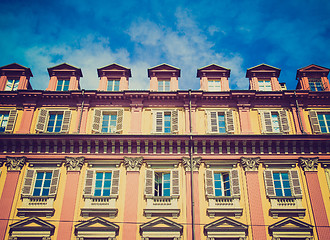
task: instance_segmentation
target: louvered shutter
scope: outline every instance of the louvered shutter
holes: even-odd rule
[[[179,125],[178,120],[178,110],[173,110],[171,113],[171,123],[172,127],[171,132],[173,133],[177,133],[179,129],[178,130]]]
[[[67,110],[63,112],[63,119],[61,132],[63,133],[67,133],[69,132],[71,117],[71,111],[69,110]]]
[[[236,169],[234,169],[232,170],[231,171],[230,177],[231,181],[231,190],[232,196],[237,197],[241,196],[240,195],[240,190],[239,177],[238,170]]]
[[[38,120],[36,126],[36,131],[39,132],[44,132],[45,130],[46,123],[48,114],[48,110],[44,109],[40,109],[39,111]]]
[[[302,195],[302,192],[299,179],[298,172],[297,170],[293,170],[289,171],[289,172],[292,184],[292,190],[293,190],[292,192],[295,197],[300,197],[301,199]]]
[[[16,120],[17,114],[17,110],[11,110],[9,114],[8,122],[6,127],[5,132],[11,133],[12,132],[13,132]]]
[[[162,133],[163,131],[163,112],[156,112],[155,115],[156,113],[155,118],[155,132],[158,133]]]
[[[35,178],[35,170],[31,169],[28,169],[25,177],[23,186],[22,191],[22,197],[27,197],[31,195],[32,194],[32,190],[33,186],[32,187],[34,176]]]
[[[145,196],[150,198],[151,197],[154,195],[153,192],[154,176],[154,171],[149,169],[146,170],[145,183]]]
[[[273,176],[273,172],[270,170],[265,170],[264,173],[264,178],[266,194],[267,196],[272,197],[270,196],[275,196],[275,190]]]
[[[229,110],[225,112],[226,122],[226,132],[229,133],[234,133],[235,130],[234,123],[233,111],[231,110]]]
[[[122,132],[123,128],[123,111],[124,113],[123,109],[119,109],[117,112],[117,119],[116,132],[118,133]]]
[[[86,176],[84,190],[84,197],[91,197],[93,194],[93,182],[95,173],[94,170],[87,170],[86,172]]]
[[[213,171],[208,169],[205,172],[205,192],[206,196],[214,196],[214,184]]]
[[[99,109],[95,109],[94,112],[93,122],[92,127],[92,131],[98,133],[100,132],[101,122],[102,115],[102,111]]]
[[[287,113],[285,110],[283,110],[279,111],[279,112],[281,127],[281,131],[284,133],[289,133],[290,129]]]
[[[179,171],[177,170],[173,170],[171,171],[172,189],[172,196],[179,196],[180,194],[180,190],[179,181],[180,183],[179,175]]]
[[[114,170],[113,172],[112,170],[112,174],[111,191],[111,196],[118,196],[119,192],[119,184],[120,170]]]
[[[309,117],[311,124],[311,128],[312,126],[313,133],[321,133],[321,129],[319,124],[317,112],[312,110],[310,111],[309,112]]]
[[[273,132],[271,116],[271,112],[269,111],[264,111],[262,112],[262,116],[263,132],[266,133],[271,133]]]
[[[55,196],[57,192],[59,181],[60,173],[60,169],[57,169],[53,170],[51,183],[50,187],[49,196]]]
[[[218,132],[218,128],[217,117],[218,113],[216,112],[209,112],[207,113],[208,117],[208,129],[209,133],[216,133]]]

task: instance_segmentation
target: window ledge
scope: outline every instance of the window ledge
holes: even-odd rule
[[[303,218],[305,215],[305,208],[303,208],[302,204],[302,200],[301,198],[291,197],[271,197],[270,200],[271,205],[271,209],[269,210],[270,214],[273,218],[277,218],[280,216],[290,216],[295,215],[299,217],[299,218]]]
[[[145,209],[144,208],[144,213],[147,218],[150,218],[154,216],[170,216],[174,218],[176,218],[179,216],[180,210],[178,207],[178,197],[167,196],[165,197],[157,197],[147,198],[147,205]]]
[[[214,197],[208,197],[209,206],[208,206],[207,210],[207,214],[208,214],[210,218],[221,215],[232,215],[236,217],[237,218],[241,217],[243,212],[243,208],[240,207],[239,198],[229,197],[224,196],[218,197],[212,196]]]
[[[20,217],[24,217],[33,215],[34,216],[44,216],[49,217],[53,216],[53,215],[55,211],[53,207],[54,199],[54,197],[48,197],[42,196],[38,197],[34,196],[30,196],[28,197],[23,197],[23,201],[21,206],[22,207],[18,208],[18,212],[17,215]]]
[[[94,215],[98,215],[102,214],[111,218],[113,218],[117,215],[118,211],[116,207],[116,197],[102,197],[104,196],[97,197],[93,196],[91,197],[85,198],[85,205],[81,210],[81,215],[84,217],[88,217]]]

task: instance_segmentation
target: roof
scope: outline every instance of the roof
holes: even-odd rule
[[[131,73],[131,69],[125,67],[121,65],[114,63],[111,64],[97,69],[98,77],[100,77],[103,75],[101,74],[106,72],[110,73],[128,72],[128,77],[132,77]]]
[[[33,75],[31,71],[31,69],[16,63],[11,63],[13,64],[10,64],[0,67],[0,70],[1,76],[3,72],[25,72],[25,75],[31,77],[29,76],[33,77]]]
[[[175,67],[165,63],[158,65],[154,67],[148,69],[148,77],[152,77],[151,76],[152,71],[153,73],[158,72],[177,73],[177,76],[180,77],[180,75],[181,69]]]
[[[204,67],[197,69],[197,77],[201,77],[202,73],[224,73],[228,74],[227,78],[228,76],[229,78],[231,69],[226,68],[216,64],[211,64]]]
[[[280,68],[277,68],[263,63],[258,65],[247,69],[246,76],[246,78],[250,78],[252,74],[253,73],[274,74],[275,72],[275,77],[279,77],[281,70]]]
[[[312,64],[305,67],[301,68],[297,70],[296,78],[297,80],[301,78],[302,77],[304,73],[320,73],[318,74],[327,76],[329,73],[330,69],[313,64]]]
[[[75,72],[77,73],[79,77],[83,77],[81,69],[66,63],[62,63],[62,64],[57,65],[53,67],[47,69],[50,77],[56,72]]]

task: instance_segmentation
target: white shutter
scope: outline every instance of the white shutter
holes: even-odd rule
[[[311,124],[311,126],[314,134],[315,132],[316,134],[321,133],[321,129],[319,124],[317,112],[312,110],[310,111],[309,112],[309,117]]]
[[[213,172],[212,170],[206,169],[205,174],[205,192],[206,196],[214,196],[214,181]]]
[[[67,111],[63,111],[63,119],[61,132],[63,133],[67,133],[69,132],[71,117],[71,111],[69,110],[65,110]]]
[[[102,111],[99,109],[95,109],[94,112],[93,120],[92,129],[93,132],[100,133],[100,129],[102,124],[101,125],[102,115]]]
[[[172,170],[171,173],[171,183],[172,195],[170,196],[179,196],[180,194],[180,187],[179,182],[180,184],[179,171],[177,170]]]
[[[119,182],[120,174],[120,170],[115,170],[113,171],[112,172],[111,189],[111,196],[118,196],[119,192]]]
[[[91,197],[93,194],[93,185],[95,173],[94,170],[87,170],[86,173],[85,181],[84,192],[84,197]]]
[[[265,170],[264,173],[264,178],[266,194],[268,196],[275,196],[276,194],[275,195],[275,190],[273,176],[273,172],[270,170]]]
[[[150,198],[151,197],[155,194],[153,192],[154,178],[154,171],[149,169],[147,169],[145,173],[145,196]]]
[[[39,112],[38,118],[36,126],[36,131],[39,132],[44,132],[45,130],[46,123],[48,115],[48,111],[45,109],[40,109]]]
[[[163,119],[164,113],[161,111],[157,111],[159,112],[155,112],[154,119],[155,123],[154,121],[155,131],[157,133],[163,133]]]
[[[17,114],[17,110],[11,110],[9,114],[8,122],[6,127],[5,132],[11,133],[12,132],[13,132],[16,120]]]
[[[177,133],[179,130],[178,113],[178,110],[173,110],[171,113],[171,132],[173,133]]]
[[[233,171],[232,169],[230,174],[231,186],[231,190],[232,196],[237,197],[241,196],[240,195],[240,187],[239,178],[239,174],[237,169],[233,169]]]
[[[123,109],[119,109],[117,112],[117,121],[116,128],[116,132],[119,133],[123,131],[123,111],[124,113]]]
[[[53,170],[52,174],[52,178],[50,187],[49,196],[56,196],[57,191],[59,182],[60,174],[60,169],[56,169],[54,170]]]
[[[261,114],[262,127],[263,133],[271,133],[273,132],[272,123],[271,115],[271,111],[262,111]]]
[[[302,192],[300,183],[299,179],[298,172],[297,170],[292,170],[290,171],[289,172],[289,177],[291,181],[292,185],[291,184],[292,188],[292,195],[298,197],[302,198]]]
[[[233,111],[231,110],[229,110],[225,112],[226,124],[226,132],[229,133],[234,133],[235,129],[234,122]]]
[[[32,193],[33,186],[32,186],[35,175],[35,170],[31,169],[28,169],[25,177],[23,186],[22,191],[22,197],[27,197],[33,194]]]
[[[215,111],[209,111],[207,112],[208,126],[208,133],[216,133],[218,132],[218,128],[217,117],[218,113]]]
[[[281,131],[284,133],[289,133],[290,129],[287,113],[285,110],[280,110],[282,111],[279,111],[280,122],[281,126]]]

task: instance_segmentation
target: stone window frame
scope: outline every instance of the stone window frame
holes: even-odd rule
[[[59,79],[58,78],[56,82],[56,86],[55,90],[57,91],[69,91],[70,81],[70,79],[62,78],[64,79],[60,78]],[[63,84],[59,87],[62,89],[58,90],[59,85],[59,81],[62,81]],[[67,87],[67,89],[65,90],[64,89],[66,85]],[[67,83],[69,84],[66,84]]]
[[[318,118],[318,114],[321,113],[326,114],[330,114],[330,109],[328,110],[323,109],[321,110],[313,110],[311,109],[307,112],[309,112],[309,118],[311,126],[311,128],[314,134],[330,134],[330,131],[326,133],[323,133],[321,130],[321,129]],[[330,129],[330,126],[329,127]]]
[[[0,112],[3,113],[8,112],[9,116],[8,117],[8,121],[4,132],[0,132],[3,133],[13,133],[15,126],[18,114],[17,113],[17,109],[2,109],[1,107]]]
[[[155,134],[177,134],[179,131],[179,113],[178,115],[179,110],[177,109],[152,109],[152,114],[153,124],[152,133]],[[171,115],[171,132],[169,133],[165,133],[164,130],[164,114],[166,113],[170,113]]]
[[[53,108],[47,109],[49,108],[40,108],[39,111],[36,125],[35,129],[37,133],[59,134],[62,133],[68,133],[70,129],[70,127],[72,112],[71,110],[59,108],[60,109]],[[62,122],[61,131],[59,132],[47,132],[48,120],[49,122],[49,117],[51,113],[63,113],[63,118]]]
[[[110,92],[117,91],[119,91],[120,87],[120,79],[118,78],[108,78],[107,81],[107,86],[106,91],[112,91]],[[117,87],[118,85],[118,89],[116,90],[115,87]]]
[[[124,109],[119,109],[99,108],[95,108],[94,111],[93,115],[92,130],[93,133],[104,134],[119,134],[123,132],[123,121]],[[101,132],[103,119],[102,118],[104,113],[110,113],[108,114],[115,113],[116,113],[117,116],[116,129],[113,133],[107,132],[105,133]]]
[[[259,91],[272,91],[272,86],[271,79],[269,78],[262,78],[258,79],[258,85]],[[263,86],[261,86],[261,83],[263,83]],[[265,84],[267,81],[267,85]],[[260,88],[263,87],[263,89]],[[268,89],[269,88],[271,89]]]
[[[260,116],[261,128],[261,133],[266,134],[289,134],[290,132],[290,123],[289,119],[288,110],[282,109],[258,109],[258,112]],[[274,132],[272,121],[271,117],[274,112],[278,115],[278,118],[280,130],[279,132]]]
[[[5,87],[4,86],[4,91],[16,91],[18,90],[18,86],[20,81],[20,79],[12,78],[8,78],[10,79],[7,79]],[[11,83],[10,89],[7,88],[9,81],[14,81],[14,83]]]
[[[84,192],[83,196],[84,200],[84,206],[81,210],[81,215],[84,217],[88,217],[95,214],[109,216],[107,217],[114,218],[118,213],[118,207],[117,209],[116,204],[118,197],[119,193],[120,175],[120,169],[116,168],[107,168],[109,167],[103,168],[98,167],[92,168],[86,170],[84,185]],[[96,179],[96,172],[111,172],[112,172],[110,192],[110,196],[94,196],[95,185]]]
[[[221,78],[209,78],[208,77],[207,82],[208,91],[212,92],[221,91],[222,91],[221,87],[222,83]],[[212,89],[210,89],[210,85],[214,85],[212,87]],[[219,84],[215,84],[218,82],[219,82]],[[211,83],[213,84],[210,84]]]
[[[324,89],[325,89],[323,84],[322,81],[321,77],[319,78],[312,78],[308,77],[308,83],[310,92],[311,91],[324,91]],[[319,83],[319,85],[321,88],[321,90],[317,90],[317,87],[315,83]]]
[[[171,79],[169,78],[158,78],[157,81],[157,91],[162,92],[167,92],[171,91]],[[162,81],[162,89],[160,89],[160,84]],[[167,88],[168,86],[168,90]]]
[[[207,133],[210,134],[231,134],[235,133],[235,123],[234,111],[231,109],[205,109],[205,112],[207,120]],[[223,114],[225,119],[226,127],[226,132],[224,133],[220,133],[218,127],[218,118],[217,118],[219,114]],[[216,118],[216,119],[213,118],[217,117]]]

